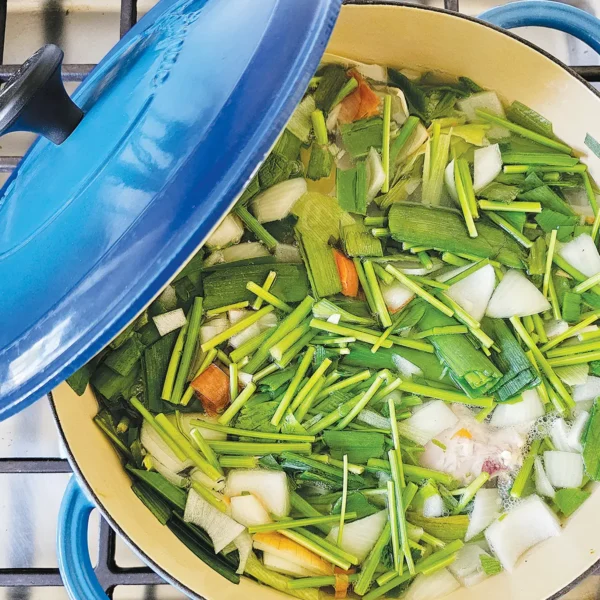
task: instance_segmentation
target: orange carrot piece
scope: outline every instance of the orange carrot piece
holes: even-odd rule
[[[203,372],[191,382],[191,386],[199,397],[204,408],[207,414],[214,416],[222,413],[230,402],[230,393],[229,378],[217,365],[213,363]]]
[[[358,275],[353,262],[338,250],[333,250],[337,269],[339,274],[342,287],[342,294],[351,297],[355,297],[358,295],[359,285]]]
[[[361,101],[361,94],[359,88],[357,88],[347,96],[341,103],[340,111],[338,115],[338,123],[345,124],[353,122],[356,118],[356,116],[360,109]]]
[[[358,73],[352,73],[352,77],[356,79],[358,83],[358,87],[342,101],[338,119],[339,123],[349,123],[356,120],[378,115],[380,99],[370,87]]]

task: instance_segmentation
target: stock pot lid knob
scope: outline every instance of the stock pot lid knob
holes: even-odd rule
[[[63,51],[56,45],[48,44],[36,51],[8,80],[0,92],[0,134],[18,131],[30,131],[45,137],[57,145],[63,142],[77,126],[83,117],[83,111],[71,100],[64,87],[61,77],[61,67],[64,55]]]

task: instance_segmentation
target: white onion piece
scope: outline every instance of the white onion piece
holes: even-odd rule
[[[463,586],[469,587],[479,582],[487,577],[481,565],[480,555],[490,556],[480,545],[474,543],[464,545],[459,551],[455,560],[448,568],[449,570]]]
[[[291,560],[288,560],[271,552],[265,551],[263,553],[263,562],[265,567],[275,572],[295,577],[309,577],[314,576],[314,571],[306,568],[298,564]]]
[[[458,195],[455,183],[455,179],[454,170],[455,161],[451,160],[447,166],[445,170],[444,177],[445,184],[448,191],[453,200],[458,201]]]
[[[192,489],[188,494],[184,517],[185,522],[192,523],[203,529],[209,536],[213,543],[215,553],[218,553],[245,531],[245,528],[230,517],[211,505]]]
[[[414,131],[407,142],[404,147],[399,153],[396,159],[396,164],[399,164],[403,162],[412,154],[421,148],[422,145],[430,138],[427,130],[421,122],[419,122]]]
[[[544,322],[544,327],[547,337],[551,339],[559,335],[561,335],[569,329],[569,325],[566,321],[554,319]]]
[[[301,263],[302,261],[299,249],[295,246],[286,244],[277,244],[275,249],[274,256],[277,262],[286,263]]]
[[[201,344],[205,343],[226,330],[230,325],[229,321],[226,315],[220,315],[204,323],[200,328],[199,335]]]
[[[231,507],[231,515],[234,520],[247,527],[271,523],[273,521],[264,507],[257,497],[252,494],[230,497]]]
[[[586,277],[590,277],[600,272],[600,254],[591,236],[587,234],[581,234],[570,242],[561,246],[558,253],[566,262],[583,273]]]
[[[407,359],[397,354],[393,354],[392,359],[396,368],[400,375],[404,378],[410,379],[414,376],[419,376],[423,375],[423,371],[416,365],[411,362]]]
[[[277,221],[287,217],[294,205],[298,200],[307,190],[307,183],[305,179],[301,178],[295,178],[278,183],[260,194],[253,200],[252,205],[253,212],[258,221],[262,223]]]
[[[486,265],[462,280],[450,286],[445,293],[452,299],[472,317],[479,322],[483,318],[495,288],[496,282],[496,278],[494,268],[490,265]]]
[[[573,386],[572,395],[574,402],[581,402],[591,400],[593,400],[600,395],[600,377],[593,376],[589,375],[586,382],[587,383],[580,385]]]
[[[380,156],[377,150],[373,147],[371,147],[368,154],[366,163],[367,181],[367,204],[369,204],[375,197],[380,190],[385,180],[385,174]]]
[[[501,101],[496,93],[492,91],[485,91],[470,96],[462,100],[457,103],[457,108],[466,115],[468,121],[473,122],[481,122],[475,111],[478,109],[483,109],[490,113],[505,118],[505,112]],[[510,136],[509,132],[505,127],[494,125],[487,131],[487,137],[494,139],[498,139]]]
[[[277,318],[274,312],[265,314],[260,320],[254,323],[229,339],[229,343],[233,348],[237,348],[247,341],[256,337],[269,328],[277,325]]]
[[[497,488],[481,488],[475,495],[473,510],[470,517],[469,524],[465,537],[465,541],[468,541],[482,532],[499,516],[501,509],[501,499]]]
[[[354,67],[357,72],[364,77],[372,80],[378,82],[387,82],[387,67],[376,64],[368,64],[356,61],[352,61]]]
[[[555,367],[555,372],[562,382],[570,386],[584,385],[588,381],[589,368],[589,364],[583,362],[582,364],[572,365],[561,367]]]
[[[557,517],[539,496],[531,495],[518,505],[501,520],[495,521],[485,532],[486,539],[490,547],[507,571],[512,572],[520,556],[533,546],[551,537],[559,536],[561,530],[560,523]]]
[[[345,551],[355,555],[361,563],[366,557],[375,544],[380,535],[383,530],[388,518],[388,510],[383,510],[369,516],[344,525],[340,547]],[[328,540],[335,544],[337,541],[339,526],[333,526],[327,537]]]
[[[440,494],[435,494],[425,499],[423,506],[423,517],[440,517],[444,514],[445,508],[443,500]]]
[[[426,440],[423,445],[438,435],[443,431],[452,427],[458,422],[458,418],[452,411],[445,402],[438,400],[434,400],[424,404],[420,410],[412,414],[412,416],[400,423],[399,426],[403,431],[407,428],[415,430],[421,433],[421,439]]]
[[[254,312],[250,310],[246,309],[236,309],[228,310],[227,314],[230,324],[233,325],[237,323],[247,317]]]
[[[247,242],[234,245],[226,248],[220,251],[224,262],[226,263],[249,259],[261,257],[269,256],[269,252],[263,244],[259,242]]]
[[[252,552],[253,544],[251,537],[247,531],[243,531],[240,535],[235,538],[233,542],[238,551],[239,557],[239,564],[236,573],[239,574],[243,574],[245,570],[246,564],[249,557]]]
[[[394,282],[391,284],[386,284],[384,283],[380,286],[384,300],[388,309],[394,312],[398,311],[413,299],[416,294],[399,282]]]
[[[270,513],[277,517],[283,517],[288,515],[290,510],[290,499],[286,476],[284,472],[263,470],[250,470],[232,469],[227,476],[225,494],[230,497],[240,495],[244,492],[250,492],[256,496]]]
[[[555,488],[575,488],[581,486],[583,479],[583,461],[580,454],[570,452],[552,451],[546,451],[544,454],[544,467],[551,485]]]
[[[204,244],[209,248],[222,248],[239,242],[244,234],[244,228],[240,219],[235,215],[229,213],[211,234]]]
[[[572,425],[568,435],[568,441],[571,448],[578,452],[583,452],[583,447],[581,441],[582,436],[589,418],[589,413],[586,411],[581,411],[576,417]]]
[[[453,576],[448,569],[444,568],[438,570],[427,576],[419,573],[404,596],[402,600],[435,600],[446,596],[460,588],[460,584]]]
[[[184,326],[187,323],[184,311],[180,308],[169,312],[154,316],[153,319],[155,325],[160,335],[163,336]]]
[[[568,434],[569,432],[567,424],[563,418],[559,418],[554,420],[550,428],[550,438],[556,449],[562,452],[568,452],[573,451],[568,440]]]
[[[155,429],[144,420],[141,427],[140,441],[143,447],[168,470],[175,473],[179,473],[192,465],[192,461],[188,459],[184,461],[179,460],[166,443],[162,439]]]
[[[479,192],[495,179],[502,172],[502,157],[498,143],[489,146],[477,149],[474,153],[474,191]]]
[[[540,291],[518,270],[509,270],[505,275],[496,288],[487,307],[487,316],[494,318],[509,318],[515,316],[523,317],[540,313],[552,307]]]
[[[330,133],[334,130],[337,124],[340,111],[341,111],[342,105],[341,103],[338,103],[329,113],[327,117],[326,124],[327,129]]]
[[[553,499],[555,496],[555,491],[547,475],[543,465],[541,457],[537,456],[535,457],[534,465],[536,492],[541,495]]]
[[[523,392],[522,397],[522,401],[515,403],[499,403],[493,413],[490,423],[493,427],[505,428],[520,425],[528,425],[545,414],[544,407],[535,388]]]

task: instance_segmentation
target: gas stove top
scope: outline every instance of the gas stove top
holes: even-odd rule
[[[42,400],[11,419],[0,423],[0,600],[65,600],[69,597],[61,585],[55,550],[56,526],[60,502],[70,475],[70,469],[57,434],[47,398]],[[63,74],[68,90],[73,90],[92,67],[136,21],[144,13],[155,4],[154,0],[34,0],[0,0],[0,81],[4,80],[41,45],[53,42],[65,50]],[[142,563],[99,516],[95,513],[89,527],[89,543],[99,579],[109,596],[117,600],[165,599],[172,600],[186,598],[181,593],[166,585]],[[523,28],[515,32],[540,46],[566,63],[578,67],[581,74],[600,87],[600,58],[584,44],[565,34],[540,28]],[[0,142],[0,182],[4,181],[33,139],[32,135],[18,133],[5,136]],[[511,0],[422,0],[414,4],[447,8],[474,15]],[[597,574],[587,575],[562,600],[592,600],[600,597],[600,568]],[[600,16],[600,0],[564,0],[564,2]]]

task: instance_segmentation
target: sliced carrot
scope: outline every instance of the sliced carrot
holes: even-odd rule
[[[337,268],[342,287],[342,294],[351,297],[355,297],[358,295],[359,283],[357,271],[352,261],[339,251],[337,250],[333,250]]]
[[[467,430],[467,429],[463,428],[459,430],[451,437],[454,438],[459,437],[463,437],[468,439],[472,439],[473,437],[471,433]]]
[[[334,567],[335,579],[335,599],[341,599],[346,598],[349,586],[348,575],[355,573],[355,569],[344,570],[338,567]]]
[[[207,369],[191,382],[191,386],[199,397],[205,410],[208,415],[213,416],[222,413],[230,402],[230,393],[229,378],[217,365],[213,363]]]
[[[379,107],[380,99],[370,87],[358,73],[352,73],[352,77],[356,79],[358,83],[358,87],[342,101],[338,119],[339,123],[347,123],[379,114]]]
[[[270,552],[290,561],[294,562],[320,575],[332,575],[334,571],[332,565],[301,545],[278,533],[270,532],[265,533],[258,533],[253,536],[253,543],[254,547],[260,550]]]

